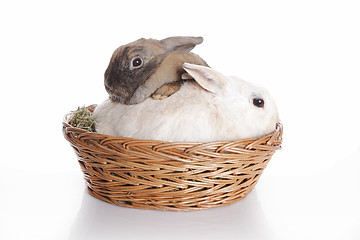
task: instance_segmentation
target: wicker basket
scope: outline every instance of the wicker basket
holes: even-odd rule
[[[278,122],[276,131],[269,135],[260,138],[244,139],[238,141],[201,143],[179,142],[181,143],[146,140],[141,140],[122,137],[114,137],[95,133],[73,127],[69,123],[70,115],[63,120],[63,134],[75,150],[86,181],[89,193],[97,198],[117,205],[136,208],[180,211],[197,210],[228,205],[236,202],[246,197],[256,184],[262,172],[276,150],[280,149],[282,138],[282,125]]]

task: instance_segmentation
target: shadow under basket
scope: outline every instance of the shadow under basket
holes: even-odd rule
[[[71,113],[63,120],[63,132],[65,137],[74,149],[76,153],[87,184],[89,193],[97,198],[113,204],[132,208],[183,211],[197,210],[228,205],[236,202],[246,197],[256,184],[259,178],[275,151],[281,148],[283,125],[278,123],[275,131],[271,134],[260,138],[244,139],[236,141],[229,141],[202,143],[180,142],[170,142],[147,140],[141,140],[123,137],[114,137],[87,131],[70,125]]]

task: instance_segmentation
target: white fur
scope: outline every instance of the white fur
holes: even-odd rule
[[[274,101],[265,89],[234,77],[222,77],[222,75],[212,75],[223,80],[210,83],[212,91],[207,91],[194,82],[185,82],[179,91],[166,99],[160,101],[149,98],[139,104],[127,105],[107,100],[96,107],[94,114],[97,133],[141,139],[161,140],[173,142],[178,141],[203,142],[218,141],[229,141],[262,136],[270,133],[275,130],[276,124],[279,120],[277,110]],[[262,97],[265,101],[265,108],[259,108],[253,105],[251,100],[255,97]],[[186,70],[193,75],[200,85],[199,77]]]

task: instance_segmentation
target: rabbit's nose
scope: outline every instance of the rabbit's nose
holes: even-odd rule
[[[105,85],[105,89],[108,91],[112,91],[114,89],[106,84]]]
[[[113,94],[114,92],[114,88],[113,87],[106,84],[105,85],[105,89],[109,94]]]
[[[106,78],[104,84],[107,91],[113,91],[114,89],[114,88],[113,84],[110,84],[110,82],[108,78]]]

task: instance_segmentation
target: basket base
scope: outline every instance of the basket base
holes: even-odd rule
[[[252,190],[258,181],[254,181],[251,185],[244,189],[240,190],[236,197],[233,197],[233,193],[231,193],[232,197],[227,199],[215,200],[211,201],[207,201],[187,202],[186,199],[177,200],[177,201],[167,199],[162,201],[157,202],[153,200],[148,199],[144,199],[144,203],[138,203],[138,198],[135,202],[131,199],[127,200],[129,201],[110,199],[110,198],[100,194],[95,191],[88,186],[87,189],[90,195],[100,200],[119,206],[123,207],[140,209],[149,210],[177,211],[177,212],[186,211],[196,211],[208,209],[218,207],[227,206],[235,203],[245,198]],[[164,201],[166,202],[164,205]]]

